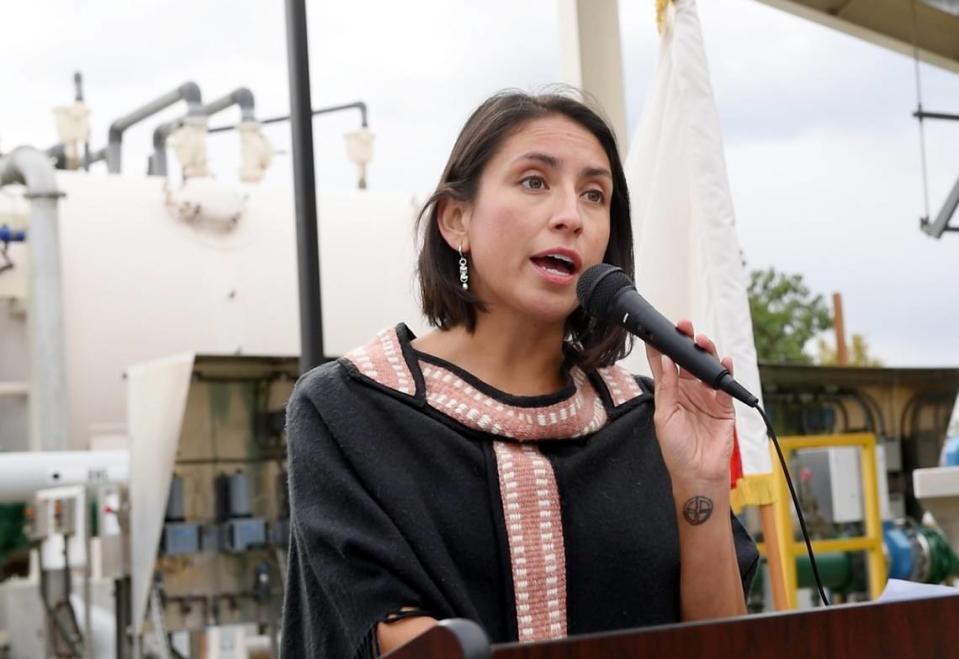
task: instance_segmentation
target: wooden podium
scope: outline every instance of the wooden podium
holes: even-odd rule
[[[923,659],[959,657],[959,595],[900,602],[852,604],[800,612],[763,614],[708,622],[680,624],[572,637],[563,640],[525,644],[491,645],[479,626],[468,620],[448,620],[385,656],[391,659],[740,659],[874,659]]]

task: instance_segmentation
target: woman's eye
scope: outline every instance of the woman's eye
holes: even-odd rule
[[[603,203],[605,196],[602,191],[597,189],[592,189],[594,190],[589,190],[584,193],[589,201],[596,203]]]
[[[522,179],[521,184],[528,189],[538,190],[545,189],[546,186],[543,178],[538,176],[529,176]]]

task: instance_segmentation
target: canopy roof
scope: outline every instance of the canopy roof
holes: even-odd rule
[[[915,41],[918,41],[920,58],[926,62],[959,73],[959,0],[861,0],[757,0],[766,4],[822,24],[881,46],[912,56]]]

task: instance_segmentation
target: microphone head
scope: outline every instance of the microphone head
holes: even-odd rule
[[[615,296],[625,288],[633,288],[634,284],[621,268],[604,263],[590,267],[582,273],[577,284],[577,296],[583,308],[591,315],[604,319],[610,311],[610,304]]]

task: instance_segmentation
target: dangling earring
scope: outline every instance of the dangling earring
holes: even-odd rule
[[[458,249],[459,255],[459,277],[463,290],[469,290],[468,281],[469,277],[467,260],[464,256],[462,250],[462,243]]]

